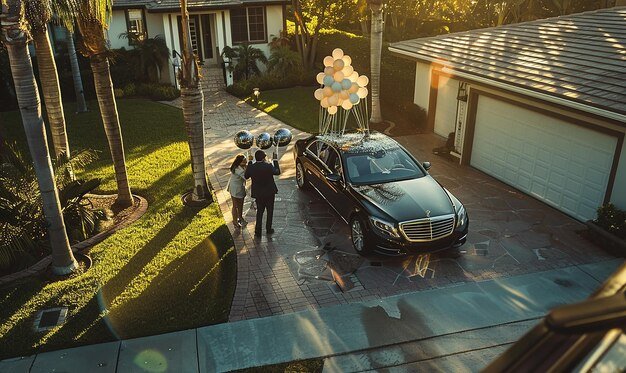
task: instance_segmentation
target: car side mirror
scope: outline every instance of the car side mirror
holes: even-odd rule
[[[422,164],[424,168],[424,169],[428,171],[431,167],[431,163],[429,162],[423,162],[423,164]]]
[[[341,181],[341,176],[337,174],[328,174],[327,176],[326,174],[326,179],[331,182],[333,183],[337,183]]]

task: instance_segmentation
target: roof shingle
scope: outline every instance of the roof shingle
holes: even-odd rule
[[[626,6],[534,21],[530,22],[404,41],[392,44],[389,49],[395,53],[407,55],[419,60],[437,63],[459,72],[531,90],[620,114],[626,115]]]

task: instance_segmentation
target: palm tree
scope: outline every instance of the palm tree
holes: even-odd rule
[[[117,197],[116,204],[121,207],[133,206],[133,199],[128,180],[123,143],[119,119],[110,72],[107,43],[104,32],[107,27],[112,5],[112,0],[79,0],[76,19],[81,36],[81,52],[90,59],[90,63],[93,75],[95,88],[104,127],[113,163],[117,185]]]
[[[179,77],[184,120],[190,150],[192,171],[194,179],[194,185],[191,203],[199,203],[208,204],[212,202],[213,198],[207,183],[204,155],[204,98],[199,77],[199,69],[196,58],[191,49],[191,38],[189,30],[189,19],[186,0],[180,0],[182,19],[182,70]]]
[[[67,47],[73,79],[74,88],[75,92],[77,107],[77,113],[83,113],[88,111],[85,99],[83,86],[81,74],[76,51],[73,36],[73,34],[70,30],[66,29],[66,33]]]
[[[157,83],[161,81],[161,72],[163,68],[169,60],[170,52],[166,42],[162,35],[157,35],[153,38],[138,37],[140,36],[135,33],[124,32],[119,35],[119,38],[128,39],[136,52],[139,58],[140,70],[143,75],[142,78],[151,81],[153,71],[155,79],[154,79]]]
[[[233,48],[226,46],[223,51],[223,55],[228,58],[237,60],[235,67],[235,75],[239,76],[243,75],[247,81],[251,75],[260,75],[261,73],[260,69],[258,66],[258,61],[264,64],[268,64],[268,60],[263,51],[246,43]]]
[[[24,18],[24,5],[22,0],[8,0],[2,2],[2,16],[0,20],[0,27],[2,31],[2,40],[7,49],[21,115],[42,198],[44,215],[46,220],[52,252],[52,269],[54,273],[61,275],[72,273],[77,267],[77,263],[73,255],[67,235],[49,152],[39,96],[29,52],[27,45],[28,35]]]
[[[370,120],[371,123],[380,123],[383,121],[380,103],[380,69],[382,52],[383,36],[383,16],[382,12],[384,3],[384,0],[368,0],[369,5],[372,13],[371,26],[370,51],[371,55],[371,75],[370,80],[371,84],[371,88],[370,92],[372,104],[372,112]]]
[[[55,60],[48,35],[48,28],[47,26],[51,19],[53,11],[51,0],[41,0],[39,1],[25,1],[25,16],[30,26],[30,30],[34,44],[42,89],[43,96],[52,137],[55,155],[57,159],[61,153],[65,153],[69,158],[70,154],[67,137],[65,120],[57,71]]]

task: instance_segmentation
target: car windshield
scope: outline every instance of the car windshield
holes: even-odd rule
[[[375,152],[359,153],[345,153],[346,176],[351,183],[359,185],[378,184],[396,181],[418,178],[425,175],[412,158],[408,156],[403,149],[396,147],[397,148],[380,150]]]

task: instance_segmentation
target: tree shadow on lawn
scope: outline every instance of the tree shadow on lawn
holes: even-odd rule
[[[208,237],[186,253],[172,261],[164,268],[159,273],[139,295],[111,309],[107,317],[113,333],[122,339],[137,337],[193,328],[227,321],[235,286],[228,286],[236,281],[236,271],[228,271],[236,266],[236,255],[227,226],[223,224]],[[108,284],[104,287],[103,292],[108,293]]]

